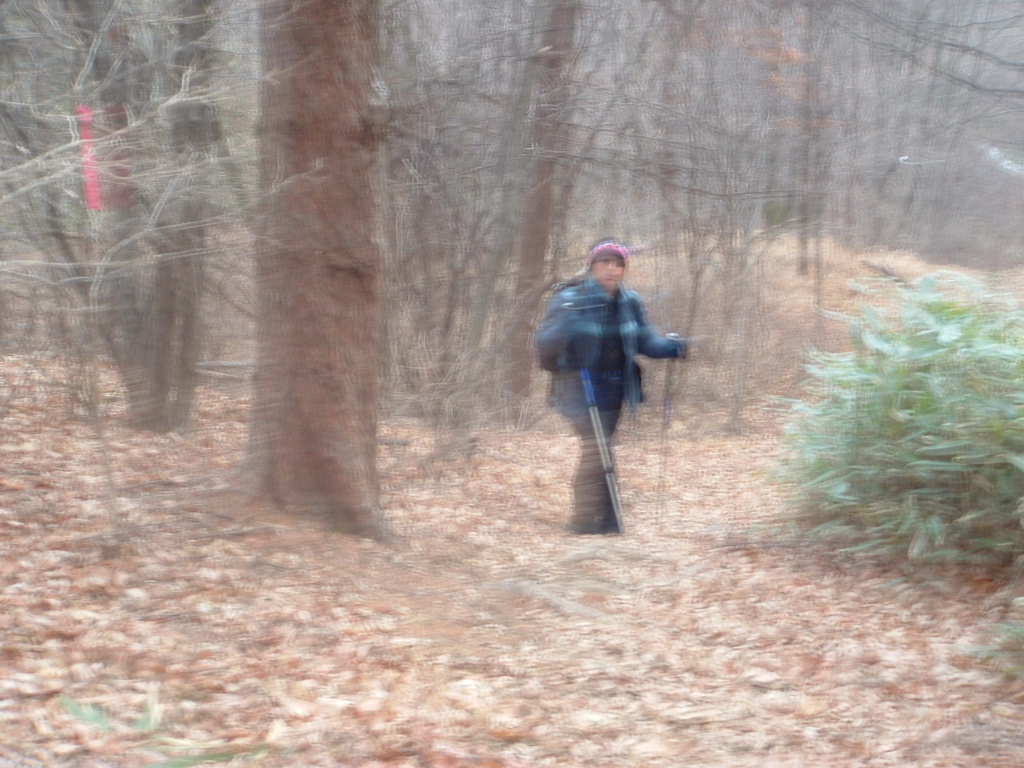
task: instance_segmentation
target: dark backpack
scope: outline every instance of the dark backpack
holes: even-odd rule
[[[566,280],[560,281],[552,285],[550,295],[547,302],[549,307],[553,300],[560,294],[582,283],[586,279],[586,274],[576,275]],[[561,370],[558,361],[558,355],[543,354],[538,350],[537,360],[539,365],[542,369],[554,374],[558,374]]]

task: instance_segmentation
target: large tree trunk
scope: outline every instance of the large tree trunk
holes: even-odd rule
[[[539,68],[539,83],[532,127],[532,145],[535,154],[522,207],[516,298],[525,304],[514,320],[510,344],[509,378],[514,407],[520,407],[529,395],[534,360],[529,319],[539,301],[544,281],[544,264],[548,252],[554,205],[554,177],[567,144],[567,137],[559,119],[567,103],[567,89],[564,72],[572,54],[576,21],[579,5],[578,0],[550,0],[555,4],[551,12],[549,25],[543,32]]]
[[[324,516],[338,531],[374,537],[381,536],[376,465],[376,426],[379,380],[379,255],[375,237],[376,200],[372,190],[377,144],[371,101],[376,43],[375,0],[266,0],[262,8],[261,182],[265,194],[256,256],[260,296],[258,367],[247,467],[255,492],[281,508]]]

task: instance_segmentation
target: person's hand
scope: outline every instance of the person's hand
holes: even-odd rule
[[[678,359],[687,359],[689,345],[687,340],[682,338],[675,334],[668,334],[666,338],[675,343],[675,353],[671,356]]]

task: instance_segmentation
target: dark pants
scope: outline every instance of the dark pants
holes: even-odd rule
[[[601,534],[621,532],[617,523],[605,472],[603,467],[599,445],[588,413],[582,418],[572,420],[581,441],[581,457],[574,484],[574,511],[570,529],[579,534]],[[611,439],[618,424],[620,409],[598,411],[611,456]]]

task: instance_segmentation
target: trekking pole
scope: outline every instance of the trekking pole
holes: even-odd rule
[[[671,424],[674,388],[675,370],[678,362],[678,358],[673,358],[669,363],[668,369],[666,373],[664,398],[663,405],[663,416],[662,420],[663,436]],[[667,333],[666,338],[675,340],[679,340],[679,335],[674,333]]]
[[[665,385],[663,405],[661,436],[661,468],[657,492],[658,499],[657,510],[657,517],[660,518],[664,509],[664,501],[666,486],[667,460],[668,447],[667,434],[671,425],[675,377],[678,357],[669,361],[665,376]],[[665,336],[671,339],[679,339],[678,334],[670,333]]]
[[[587,402],[592,426],[598,445],[606,482],[619,532],[624,535],[625,531],[615,473],[610,451],[601,421],[591,380],[588,369],[582,368],[580,372]]]

